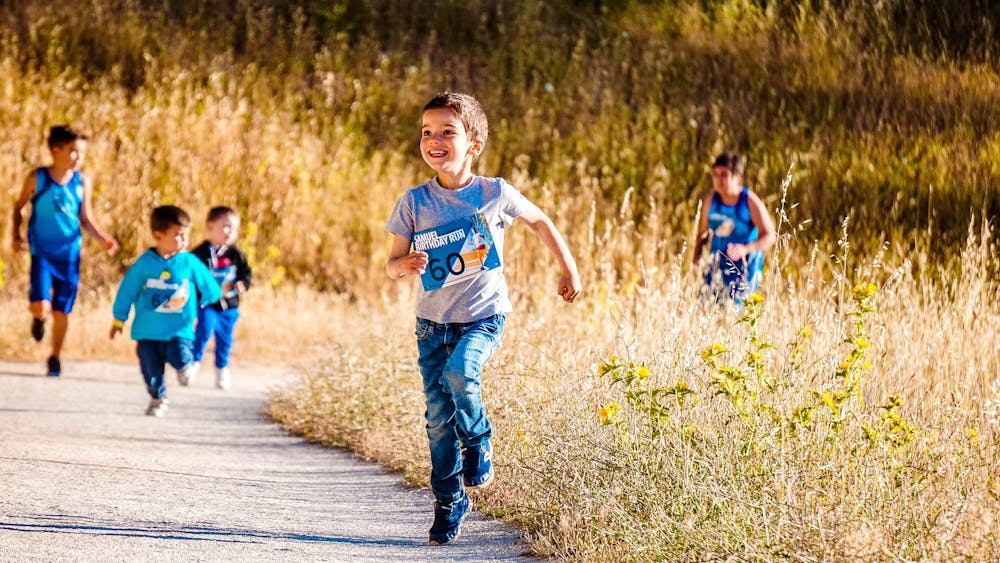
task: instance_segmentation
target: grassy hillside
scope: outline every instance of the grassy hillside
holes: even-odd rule
[[[319,287],[363,295],[371,285],[366,264],[384,253],[383,219],[399,191],[427,177],[415,149],[415,124],[423,101],[442,88],[468,89],[481,97],[492,119],[494,133],[478,172],[509,176],[551,212],[576,245],[605,232],[634,241],[622,254],[606,257],[613,272],[630,271],[636,255],[648,263],[663,263],[687,241],[698,195],[707,189],[706,164],[716,152],[733,147],[749,156],[748,183],[777,208],[780,182],[794,163],[789,222],[808,226],[802,237],[836,241],[846,217],[855,247],[870,253],[889,240],[889,257],[905,257],[918,248],[959,249],[971,220],[993,219],[1000,209],[1000,80],[995,62],[998,10],[994,3],[867,2],[439,2],[420,11],[395,1],[295,2],[242,1],[162,2],[91,0],[82,10],[78,3],[18,0],[1,6],[0,115],[9,149],[0,160],[0,176],[9,196],[28,167],[47,158],[41,144],[46,124],[69,120],[83,123],[95,136],[88,168],[103,184],[98,206],[126,212],[110,222],[129,249],[147,244],[140,218],[154,202],[181,202],[200,214],[211,202],[235,202],[257,232],[246,241],[271,269]]]

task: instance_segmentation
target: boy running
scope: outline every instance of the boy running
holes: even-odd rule
[[[512,309],[502,267],[504,232],[517,218],[527,224],[551,251],[561,272],[557,292],[566,302],[574,302],[582,291],[576,264],[565,241],[547,215],[503,179],[475,176],[470,169],[485,148],[489,124],[480,103],[468,94],[445,92],[432,99],[423,109],[420,154],[438,176],[406,192],[397,202],[386,227],[394,236],[385,271],[391,279],[420,275],[416,308],[416,335],[426,403],[426,417],[432,468],[430,483],[435,499],[435,516],[428,538],[431,546],[454,542],[472,505],[464,488],[484,487],[493,479],[491,428],[480,393],[481,370],[500,344],[507,313]]]
[[[93,191],[91,179],[81,172],[88,137],[68,125],[52,126],[47,141],[54,162],[48,167],[40,167],[29,174],[15,203],[13,215],[13,246],[15,253],[30,248],[31,264],[29,299],[32,318],[31,335],[38,343],[44,338],[45,322],[51,311],[53,320],[50,355],[47,361],[47,375],[57,377],[62,373],[60,356],[68,324],[68,317],[73,307],[79,283],[81,239],[81,229],[86,231],[99,241],[111,256],[118,250],[118,243],[99,229],[93,221],[91,199]],[[32,207],[27,229],[27,243],[21,236],[21,226],[24,220],[23,211],[30,200]]]

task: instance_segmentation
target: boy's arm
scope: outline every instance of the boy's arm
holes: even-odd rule
[[[17,252],[28,249],[28,245],[21,235],[21,226],[24,222],[23,211],[28,202],[34,195],[37,178],[37,171],[33,171],[23,182],[21,191],[15,202],[13,213],[13,250]]]
[[[248,290],[251,285],[252,277],[252,270],[244,253],[240,249],[233,248],[233,252],[235,257],[236,271],[236,279],[235,284],[239,293],[243,293]]]
[[[400,279],[406,275],[420,275],[425,272],[428,261],[428,253],[421,251],[410,251],[412,241],[408,238],[397,234],[394,237],[390,251],[390,256],[385,265],[385,271],[392,280]]]
[[[97,227],[93,220],[92,211],[92,184],[90,178],[85,175],[81,175],[83,184],[83,200],[81,204],[80,217],[80,221],[81,227],[99,241],[105,248],[109,255],[114,255],[119,248],[117,241],[113,238],[106,235]]]
[[[567,302],[573,303],[579,296],[582,290],[582,286],[575,261],[564,239],[549,217],[535,205],[531,204],[519,217],[532,229],[554,255],[562,272],[558,286],[558,294]]]
[[[758,239],[745,244],[729,244],[725,253],[733,260],[738,260],[755,251],[768,251],[775,243],[777,239],[774,223],[762,200],[755,193],[750,192],[748,199],[748,205],[752,223],[758,228]]]
[[[711,193],[703,199],[702,203],[698,229],[694,243],[692,263],[697,266],[701,258],[702,252],[704,247],[708,242],[710,238],[708,218],[709,210],[711,203],[712,194]]]
[[[207,306],[217,302],[221,299],[221,287],[212,275],[209,269],[198,259],[190,254],[191,258],[192,280],[198,293],[200,306]]]
[[[130,310],[139,292],[141,277],[138,264],[134,264],[131,268],[129,268],[120,284],[113,303],[113,320],[110,334],[110,338],[114,338],[116,334],[121,333],[125,323],[128,319]]]

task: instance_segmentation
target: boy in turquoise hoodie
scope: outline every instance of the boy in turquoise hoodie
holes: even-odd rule
[[[112,339],[121,332],[133,306],[135,310],[135,318],[132,324],[131,336],[136,342],[140,368],[151,398],[146,414],[159,417],[166,413],[168,406],[164,373],[168,363],[175,368],[180,385],[188,384],[188,371],[193,365],[192,347],[194,336],[193,326],[199,307],[216,302],[221,298],[221,289],[206,266],[187,250],[191,220],[187,213],[175,206],[160,206],[151,213],[151,228],[156,244],[141,255],[127,272],[119,287],[113,306],[114,318],[110,335]],[[195,300],[200,296],[200,303]]]

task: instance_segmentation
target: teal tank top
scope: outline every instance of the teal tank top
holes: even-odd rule
[[[754,291],[759,287],[762,274],[764,257],[761,251],[752,252],[742,259],[737,261],[730,260],[725,251],[728,245],[733,243],[744,244],[757,240],[759,231],[752,221],[748,201],[748,188],[744,187],[741,191],[737,203],[733,205],[725,205],[718,193],[713,194],[708,216],[709,228],[712,233],[711,243],[712,267],[706,275],[706,282],[710,283],[713,276],[719,274],[731,297],[737,297],[741,294]]]
[[[81,173],[77,170],[65,185],[60,185],[53,180],[47,167],[37,168],[35,193],[32,199],[32,210],[28,227],[29,246],[32,254],[49,256],[61,259],[72,259],[79,256],[81,240],[81,233],[79,216],[83,198],[83,185]]]

